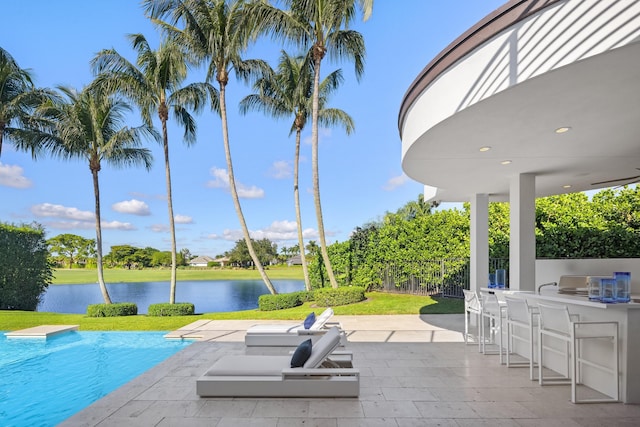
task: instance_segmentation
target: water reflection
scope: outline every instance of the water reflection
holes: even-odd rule
[[[176,288],[176,302],[190,302],[194,304],[196,313],[233,311],[254,309],[258,307],[258,296],[269,293],[262,280],[218,280],[216,281],[178,281]],[[85,314],[88,305],[104,302],[98,284],[68,285],[50,285],[36,311],[45,312],[51,312]],[[149,304],[169,302],[170,282],[140,282],[138,283],[127,283],[107,284],[107,288],[113,302],[133,302],[137,304],[139,314],[146,314]],[[304,289],[304,282],[300,280],[272,280],[274,286],[279,293],[298,291]]]

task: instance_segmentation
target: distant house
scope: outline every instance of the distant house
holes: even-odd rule
[[[189,261],[189,266],[196,267],[207,267],[208,263],[214,261],[214,259],[210,257],[205,255],[206,256],[199,256]]]
[[[287,260],[287,265],[289,266],[298,265],[302,265],[301,255],[299,254],[293,256]]]
[[[223,256],[225,257],[220,257],[214,260],[213,261],[219,264],[220,267],[226,267],[224,266],[230,262],[230,261],[229,257]]]

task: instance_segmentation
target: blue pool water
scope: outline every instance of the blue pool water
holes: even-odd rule
[[[0,332],[0,426],[53,426],[62,421],[189,345],[191,341],[169,340],[163,338],[164,332],[68,332],[47,339],[27,338],[7,338]]]

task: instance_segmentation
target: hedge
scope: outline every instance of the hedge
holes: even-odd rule
[[[271,295],[273,294],[265,294],[258,297],[258,307],[260,311],[272,311],[290,308],[302,305],[305,302],[313,300],[313,292],[299,291],[290,293]]]
[[[157,304],[152,304],[148,307],[147,316],[180,316],[193,315],[195,311],[195,306],[191,303],[176,303],[172,304],[168,303],[155,303]]]
[[[365,300],[365,288],[358,286],[346,286],[344,287],[340,287],[336,289],[332,288],[322,288],[315,291],[314,294],[316,305],[322,307],[330,307],[350,304],[360,302]]]
[[[107,304],[101,303],[103,304],[93,304],[88,306],[87,311],[87,317],[106,317],[129,316],[137,315],[137,305],[134,303],[117,303]]]
[[[0,223],[0,310],[20,310],[35,311],[42,297],[52,280],[52,265],[48,259],[48,253],[44,230],[38,224],[17,226]]]

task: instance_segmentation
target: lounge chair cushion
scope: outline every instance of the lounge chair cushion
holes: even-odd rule
[[[259,356],[253,355],[230,355],[224,356],[214,363],[211,367],[205,374],[207,376],[281,376],[283,369],[288,369],[290,365],[291,357],[287,355],[263,355]]]
[[[307,339],[300,344],[296,349],[293,354],[291,360],[291,368],[303,367],[305,363],[309,358],[312,352],[312,339]]]
[[[250,327],[247,331],[247,333],[264,334],[285,334],[289,333],[296,334],[300,330],[304,330],[304,324],[258,324]]]
[[[340,332],[339,327],[332,327],[313,345],[311,354],[309,358],[304,364],[304,368],[318,368],[327,357],[337,348],[340,343]]]
[[[315,312],[311,312],[305,319],[303,324],[305,329],[309,329],[315,322],[316,321],[316,317]]]

